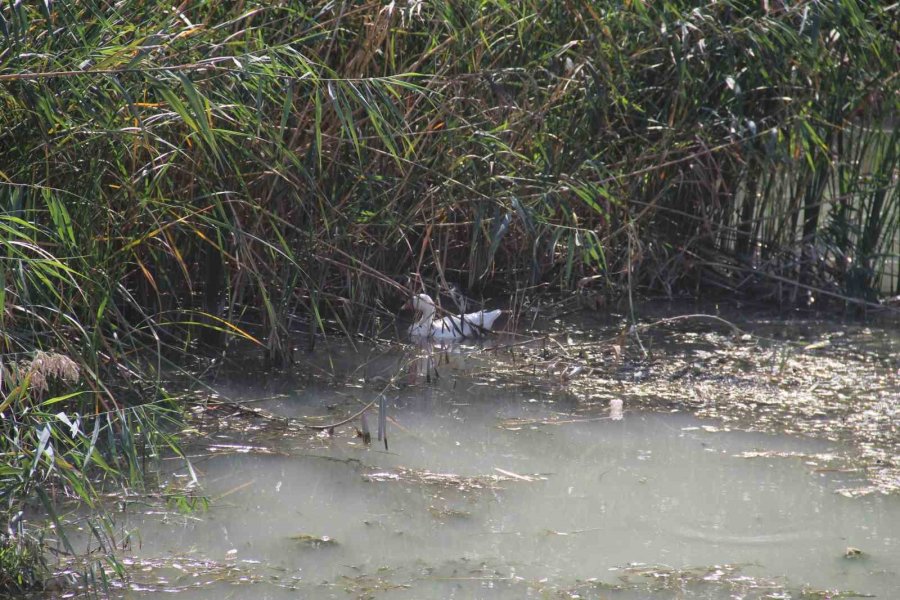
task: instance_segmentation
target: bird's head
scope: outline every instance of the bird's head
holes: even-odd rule
[[[417,312],[423,312],[434,311],[434,302],[427,294],[422,293],[415,295],[404,305],[403,309],[411,309]]]

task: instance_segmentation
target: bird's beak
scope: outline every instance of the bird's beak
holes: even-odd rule
[[[406,310],[412,310],[413,306],[412,305],[412,300],[407,300],[401,308],[401,310],[405,311]]]

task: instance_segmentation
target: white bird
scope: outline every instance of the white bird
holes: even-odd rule
[[[427,294],[422,293],[413,297],[408,305],[421,315],[409,329],[410,336],[421,339],[456,340],[480,336],[490,331],[502,311],[498,309],[493,311],[479,311],[458,316],[449,316],[439,319],[435,319],[435,303]]]

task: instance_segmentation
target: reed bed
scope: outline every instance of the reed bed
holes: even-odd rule
[[[293,332],[354,334],[395,309],[412,280],[507,292],[541,285],[614,297],[625,293],[752,294],[787,304],[830,298],[866,306],[900,291],[900,200],[897,183],[897,5],[850,0],[783,2],[555,2],[521,1],[193,2],[172,6],[143,0],[4,3],[0,10],[0,322],[3,359],[0,486],[9,519],[29,502],[54,490],[89,499],[93,475],[140,478],[139,444],[177,447],[159,424],[178,410],[160,376],[171,367],[191,368],[198,353],[221,351],[232,337],[262,346],[273,361],[290,360]],[[27,373],[40,351],[75,361],[78,380],[49,376],[44,390]],[[22,539],[9,533],[4,548]]]

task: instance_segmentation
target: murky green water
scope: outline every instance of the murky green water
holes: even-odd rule
[[[132,509],[128,527],[136,534],[127,556],[135,577],[124,595],[130,598],[570,598],[798,598],[803,590],[842,590],[893,598],[900,587],[900,498],[895,494],[848,498],[836,493],[859,475],[831,470],[829,456],[844,451],[840,443],[795,436],[722,430],[720,420],[700,420],[684,412],[637,410],[627,403],[622,420],[610,419],[606,400],[586,406],[563,385],[524,388],[466,375],[469,365],[458,357],[438,362],[441,378],[425,384],[422,369],[404,378],[412,385],[390,393],[389,452],[375,442],[368,448],[345,427],[332,437],[299,435],[262,425],[255,431],[214,431],[193,449],[194,467],[211,504],[209,511],[184,515]],[[340,416],[375,396],[374,386],[351,381],[324,388],[269,384],[266,393],[281,391],[279,398],[255,404],[274,414],[303,418],[337,404]],[[261,386],[225,385],[227,397],[244,401],[262,395]],[[366,363],[366,375],[391,369],[396,357]],[[849,547],[862,549],[861,556],[845,557]]]
[[[189,424],[198,429],[188,447],[196,481],[177,459],[163,461],[160,495],[134,497],[116,517],[115,537],[129,577],[112,594],[135,599],[382,598],[554,598],[746,600],[857,597],[900,598],[900,333],[895,326],[742,313],[723,316],[741,328],[712,319],[662,321],[668,314],[647,314],[638,340],[619,316],[597,313],[556,319],[543,307],[544,322],[519,322],[517,334],[492,338],[493,349],[453,347],[433,351],[395,342],[321,345],[290,373],[268,374],[242,363],[226,368],[212,384],[219,398]],[[337,422],[374,400],[383,390],[389,400],[389,450],[374,440],[369,447],[353,434],[357,420],[327,435],[298,425]],[[209,509],[183,514],[164,498],[189,490],[209,499]]]

